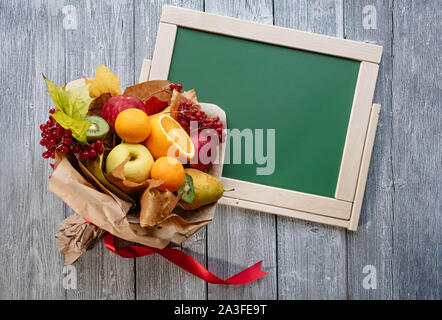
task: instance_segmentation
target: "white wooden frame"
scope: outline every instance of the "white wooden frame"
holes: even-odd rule
[[[350,230],[356,230],[358,224],[369,166],[379,115],[380,106],[372,103],[382,50],[380,46],[262,24],[170,6],[164,6],[157,36],[152,62],[145,60],[139,81],[167,79],[172,58],[177,28],[182,27],[256,41],[351,59],[361,62],[353,102],[336,190],[335,199],[226,178],[221,178],[226,188],[232,187],[236,190],[226,194],[218,203],[247,208],[346,228]]]

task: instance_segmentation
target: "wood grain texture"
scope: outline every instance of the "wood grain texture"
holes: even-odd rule
[[[276,244],[275,217],[265,213],[245,209],[223,206],[218,206],[214,221],[208,227],[207,245],[209,270],[220,277],[227,278],[262,259],[263,261],[262,269],[271,273],[265,277],[253,283],[243,286],[224,286],[208,285],[208,299],[277,299]],[[273,22],[272,1],[267,0],[257,1],[252,5],[246,1],[213,1],[205,0],[205,11],[208,12],[270,24]]]
[[[277,207],[309,212],[318,215],[343,219],[349,219],[351,210],[351,203],[349,202],[316,195],[268,186],[258,184],[234,179],[226,178],[222,178],[221,181],[226,189],[235,189],[225,195],[224,197],[249,201]]]
[[[394,1],[393,18],[393,30],[394,37],[393,48],[392,115],[392,162],[394,194],[393,201],[393,297],[400,299],[442,299],[442,221],[441,217],[442,207],[442,150],[441,146],[442,128],[441,72],[442,59],[441,54],[441,23],[440,14],[442,6],[441,1]]]
[[[168,78],[169,72],[169,68],[171,63],[172,57],[174,51],[174,47],[177,30],[177,26],[172,24],[164,23],[160,23],[157,32],[156,40],[155,44],[155,48],[152,59],[153,62],[151,67],[151,71],[149,76],[149,80],[163,80]]]
[[[48,177],[51,173],[48,161],[40,157],[44,149],[39,145],[40,135],[39,124],[47,120],[51,101],[41,74],[45,73],[49,78],[59,83],[64,81],[64,46],[59,13],[53,3],[37,1],[19,3],[11,1],[0,5],[0,29],[2,48],[0,55],[0,68],[2,75],[0,82],[1,93],[0,104],[2,109],[0,143],[2,150],[0,157],[0,211],[1,215],[0,230],[0,299],[64,299],[65,293],[62,284],[63,260],[57,249],[57,244],[54,238],[59,223],[64,217],[63,203],[54,195],[47,191]]]
[[[149,256],[136,259],[136,285],[137,299],[206,299],[207,293],[207,286],[205,282],[191,275],[158,255]],[[162,5],[169,4],[199,10],[203,9],[203,0],[179,1],[163,1],[155,0],[153,1],[135,1],[135,61],[137,73],[140,71],[143,59],[151,59],[153,54],[157,30],[160,21]],[[206,228],[203,228],[179,247],[198,261],[203,265],[206,265]]]
[[[278,299],[345,299],[347,295],[346,284],[346,231],[309,222],[304,222],[287,218],[277,217],[278,264]],[[281,26],[342,37],[343,22],[342,17],[343,3],[339,1],[313,1],[301,0],[293,1],[275,1],[275,24]]]
[[[172,6],[165,6],[163,11],[161,22],[178,26],[225,35],[282,46],[319,53],[332,55],[345,58],[375,63],[379,63],[382,51],[381,47],[370,44],[341,39],[335,37],[274,26],[270,26],[262,23],[252,23],[243,19],[232,18],[216,14],[203,14],[200,12],[192,10],[185,10]]]
[[[134,9],[132,0],[123,1],[102,1],[80,2],[74,4],[76,8],[78,21],[78,30],[64,30],[65,40],[66,77],[68,81],[80,78],[84,76],[93,77],[96,69],[101,62],[119,75],[120,85],[122,89],[134,83],[139,71],[134,71]],[[109,251],[101,240],[94,248],[86,252],[74,265],[77,270],[77,290],[67,290],[67,299],[135,299],[134,259],[124,259]],[[67,217],[74,212],[67,206]]]
[[[358,79],[356,85],[352,109],[349,121],[338,179],[336,189],[335,198],[338,199],[353,202],[360,168],[365,139],[369,122],[370,112],[372,106],[379,65],[363,61],[360,65]]]
[[[351,221],[345,220],[323,216],[318,215],[296,210],[288,209],[280,207],[270,206],[265,204],[238,199],[223,196],[218,202],[220,204],[244,208],[276,215],[281,216],[313,222],[335,226],[348,229]]]
[[[383,46],[383,52],[374,99],[374,103],[381,103],[381,111],[367,183],[359,225],[357,233],[348,232],[347,238],[348,288],[348,298],[353,299],[391,299],[393,286],[392,269],[392,255],[393,251],[392,234],[392,227],[393,215],[392,211],[393,185],[391,156],[392,150],[392,132],[391,121],[392,117],[391,102],[391,87],[393,62],[392,51],[392,2],[383,0],[376,1],[364,0],[347,0],[345,4],[345,23],[344,28],[346,37],[356,40],[374,42]],[[376,267],[377,275],[377,290],[365,290],[362,284],[365,275],[363,269],[367,264]],[[363,19],[368,15],[362,11],[369,5],[373,5],[376,9],[376,29],[365,29],[363,25]]]
[[[354,203],[353,201],[351,217],[349,223],[349,230],[353,231],[357,231],[358,226],[365,193],[366,184],[370,165],[371,161],[372,153],[378,125],[379,115],[382,107],[378,104],[374,104],[371,109],[370,114],[370,118],[367,130],[364,146],[356,189]]]
[[[308,0],[204,1],[131,1],[69,1],[77,10],[78,30],[63,30],[63,1],[0,1],[0,36],[2,47],[0,54],[0,104],[2,108],[0,143],[3,149],[0,155],[0,286],[0,299],[85,299],[89,298],[144,299],[257,299],[344,298],[361,299],[442,299],[442,222],[441,131],[442,125],[440,87],[441,44],[440,1],[376,0]],[[220,277],[228,277],[263,258],[263,268],[271,274],[247,286],[210,286],[156,255],[132,260],[123,259],[109,252],[100,244],[81,257],[77,263],[78,289],[66,291],[62,285],[63,258],[58,252],[54,235],[62,219],[72,213],[47,188],[50,166],[41,156],[39,124],[46,120],[51,103],[41,76],[41,71],[58,84],[86,75],[92,76],[99,63],[103,63],[119,74],[122,87],[137,82],[143,59],[151,58],[162,5],[167,3],[221,14],[357,40],[373,42],[385,46],[374,101],[382,105],[382,109],[358,232],[346,232],[339,229],[227,206],[220,206],[208,234],[204,228],[180,247]],[[365,265],[375,265],[377,273],[377,290],[367,290],[362,287]],[[377,29],[364,29],[362,22],[367,13],[362,12],[367,5],[373,5],[377,12]]]

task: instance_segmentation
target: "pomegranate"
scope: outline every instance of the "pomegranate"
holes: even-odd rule
[[[219,146],[212,137],[213,136],[217,137],[216,131],[212,129],[206,129],[196,133],[191,134],[191,139],[196,151],[194,157],[190,161],[190,167],[200,170],[204,171],[210,168],[215,160],[217,159],[218,149]],[[215,131],[212,135],[208,133],[211,131]]]

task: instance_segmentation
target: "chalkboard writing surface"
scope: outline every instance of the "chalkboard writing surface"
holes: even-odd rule
[[[182,83],[185,89],[196,88],[199,100],[215,104],[223,108],[227,115],[228,128],[247,129],[264,129],[264,142],[266,135],[265,129],[275,129],[275,169],[272,175],[256,175],[256,168],[264,165],[252,164],[225,164],[223,171],[224,177],[333,198],[335,193],[360,65],[358,61],[258,42],[180,27],[178,27],[169,72],[169,80]],[[242,148],[242,160],[246,157]]]

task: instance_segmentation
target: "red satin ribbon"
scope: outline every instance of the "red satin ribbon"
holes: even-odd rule
[[[180,250],[168,248],[159,249],[145,246],[127,246],[119,248],[115,247],[114,239],[115,237],[110,233],[106,233],[104,237],[104,244],[109,250],[125,258],[136,258],[157,253],[188,272],[205,281],[212,284],[243,285],[254,281],[268,274],[267,272],[260,270],[262,260],[250,267],[231,277],[226,280],[223,280],[215,276],[190,256]],[[86,219],[84,219],[88,224],[95,225]]]
[[[128,246],[117,248],[115,246],[113,234],[107,233],[104,237],[104,243],[107,248],[113,252],[125,258],[136,258],[157,253],[188,272],[212,284],[217,284],[240,285],[247,284],[269,274],[259,269],[263,261],[261,261],[226,280],[222,280],[211,273],[190,256],[180,250],[168,248],[159,249],[145,246]]]

